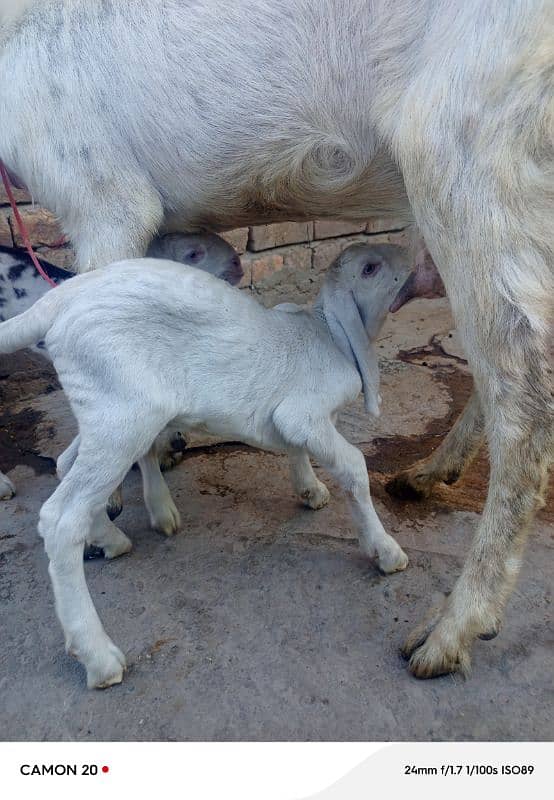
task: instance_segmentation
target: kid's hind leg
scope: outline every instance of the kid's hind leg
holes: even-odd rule
[[[147,453],[138,461],[142,476],[144,499],[150,517],[151,527],[169,536],[177,531],[181,523],[180,516],[171,496],[169,489],[161,473],[156,444],[155,442]]]
[[[49,570],[55,597],[57,613],[65,635],[66,650],[77,658],[86,667],[88,688],[104,688],[122,680],[126,659],[105,632],[89,593],[85,578],[83,562],[83,545],[90,536],[95,517],[103,512],[108,495],[121,479],[132,462],[132,458],[125,458],[123,451],[107,453],[101,458],[96,447],[86,449],[81,445],[75,463],[58,488],[42,507],[40,514],[39,531],[44,540],[49,562]]]
[[[130,540],[109,518],[105,510],[96,515],[92,523],[90,532],[85,544],[90,548],[101,550],[105,558],[112,559],[129,552],[133,548]],[[57,473],[58,477],[61,481],[68,473],[76,460],[80,443],[80,436],[76,436],[69,446],[60,456],[57,461]]]

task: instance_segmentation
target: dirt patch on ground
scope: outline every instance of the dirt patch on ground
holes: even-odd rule
[[[470,396],[473,386],[472,376],[453,365],[451,356],[447,355],[438,342],[433,338],[428,346],[398,352],[400,360],[432,370],[435,378],[447,387],[451,400],[449,412],[444,418],[432,419],[423,435],[383,437],[373,440],[374,452],[365,456],[367,467],[373,478],[374,493],[390,508],[412,517],[438,510],[460,510],[481,513],[486,499],[489,479],[489,462],[486,444],[482,447],[474,462],[460,480],[451,486],[440,484],[436,486],[430,498],[416,501],[412,498],[405,500],[389,496],[384,487],[393,475],[429,455],[437,448],[453,426]],[[539,512],[539,518],[554,524],[554,476],[550,482],[545,508]],[[455,358],[456,363],[467,364],[463,359]]]
[[[55,464],[53,460],[40,455],[37,445],[36,433],[38,423],[42,420],[43,414],[30,408],[12,412],[12,406],[33,399],[41,394],[47,394],[59,388],[59,384],[52,366],[40,356],[26,350],[10,356],[3,356],[0,371],[0,470],[7,473],[17,465],[26,465],[31,467],[38,473],[55,473]]]

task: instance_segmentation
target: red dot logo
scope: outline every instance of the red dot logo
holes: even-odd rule
[[[109,771],[109,767],[107,766],[102,766],[102,772],[104,773],[108,773]]]

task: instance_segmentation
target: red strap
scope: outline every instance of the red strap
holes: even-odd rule
[[[0,172],[7,195],[18,226],[19,231],[29,255],[34,265],[38,272],[45,281],[55,288],[56,284],[44,270],[37,258],[33,250],[27,231],[20,214],[11,189],[10,182],[4,163],[0,159]]]

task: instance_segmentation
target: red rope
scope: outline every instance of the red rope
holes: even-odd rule
[[[29,255],[36,269],[43,279],[51,286],[55,288],[56,284],[44,270],[37,258],[34,252],[30,241],[29,236],[21,216],[11,189],[9,177],[4,163],[0,159],[0,172],[2,179],[12,210],[14,214],[21,237]]]

